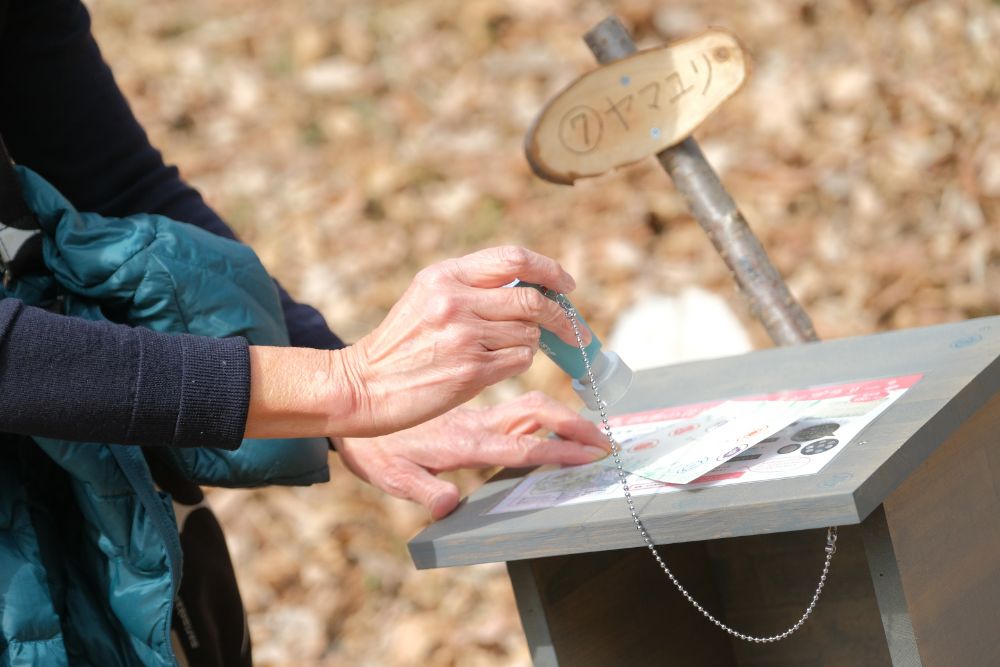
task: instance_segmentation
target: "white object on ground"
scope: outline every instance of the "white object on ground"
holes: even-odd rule
[[[657,294],[642,297],[619,316],[608,338],[607,348],[618,353],[628,366],[635,370],[658,367],[681,362],[740,354],[752,350],[752,345],[744,327],[723,299],[712,293],[696,287],[685,287],[676,297]]]

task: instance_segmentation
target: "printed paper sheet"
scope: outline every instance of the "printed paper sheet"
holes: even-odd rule
[[[922,377],[918,374],[780,392],[763,396],[751,396],[723,402],[699,403],[613,417],[611,421],[632,496],[636,496],[731,484],[780,479],[812,474],[821,470],[863,430]],[[622,489],[612,457],[589,464],[558,469],[539,469],[526,477],[489,514],[521,511],[622,497]]]

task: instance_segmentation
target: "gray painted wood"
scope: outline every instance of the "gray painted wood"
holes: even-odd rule
[[[546,608],[530,561],[512,561],[507,563],[508,574],[511,581],[523,630],[529,646],[533,667],[559,667],[546,615]]]
[[[710,624],[672,587],[644,549],[608,551],[508,563],[535,666],[605,667],[609,665],[690,667],[735,665],[781,667],[860,665],[875,667],[891,665],[858,526],[843,527],[832,577],[811,620],[789,639],[774,644],[755,644],[735,640]],[[663,546],[662,555],[674,572],[702,604],[738,629],[757,635],[776,634],[794,623],[811,597],[821,569],[825,531],[817,530]]]
[[[881,617],[888,649],[893,665],[900,667],[918,667],[922,665],[898,567],[898,563],[885,515],[884,508],[880,506],[868,516],[862,524],[862,529],[872,582]]]
[[[612,414],[803,387],[922,372],[925,376],[818,474],[773,482],[745,484],[636,498],[640,513],[656,543],[664,544],[808,529],[861,522],[936,450],[971,415],[1000,390],[1000,317],[759,351],[740,356],[678,365],[639,373],[627,397],[613,407]],[[423,530],[409,545],[416,566],[424,568],[513,560],[641,546],[623,499],[498,515],[484,515],[517,484],[517,476],[490,481],[470,497],[455,513]]]
[[[719,634],[718,641],[728,640],[739,665],[749,667],[801,667],[809,665],[859,665],[878,667],[891,665],[859,526],[842,526],[827,585],[813,614],[795,634],[780,642],[765,644],[749,643]],[[743,632],[755,635],[774,635],[792,625],[803,612],[815,589],[822,566],[826,533],[824,529],[717,540],[706,543],[718,590],[724,620]],[[668,559],[674,546],[662,548]]]
[[[526,632],[533,656],[542,656],[546,662],[535,661],[535,667],[602,667],[625,665],[630,667],[689,666],[709,665],[723,667],[735,664],[730,646],[723,636],[674,591],[663,588],[663,576],[644,549],[637,549],[545,558],[522,562],[531,575],[514,582],[517,599],[534,598],[537,602],[535,609],[545,616],[546,635]],[[719,601],[703,543],[689,543],[672,547],[671,560],[677,575],[691,582],[691,592],[712,607],[718,607]],[[636,595],[636,591],[648,592],[655,590],[662,593]]]
[[[1000,665],[1000,643],[997,639],[997,624],[1000,613],[1000,394],[959,427],[915,472],[888,497],[884,504],[886,521],[913,630],[922,663],[929,666]]]

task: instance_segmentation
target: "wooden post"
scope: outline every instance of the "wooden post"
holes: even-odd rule
[[[771,263],[763,248],[692,137],[679,143],[662,151],[656,156],[686,201],[691,211],[731,270],[753,313],[761,322],[776,345],[789,345],[818,340],[809,317],[791,294],[780,275]],[[586,43],[601,64],[612,62],[636,52],[636,47],[626,29],[616,17],[610,16],[584,35]]]

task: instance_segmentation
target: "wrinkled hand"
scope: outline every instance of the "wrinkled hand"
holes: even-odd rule
[[[427,507],[435,520],[449,514],[458,505],[459,493],[456,485],[436,477],[437,473],[464,468],[483,468],[497,465],[515,467],[549,464],[583,464],[602,458],[609,453],[609,444],[597,427],[565,406],[539,392],[533,392],[497,406],[482,408],[459,407],[435,419],[410,429],[371,439],[345,438],[338,446],[338,451],[348,468],[359,477],[394,496],[415,501]],[[560,436],[562,440],[541,438],[531,434],[546,428]]]
[[[564,293],[575,288],[574,280],[553,260],[516,246],[487,249],[461,258],[444,261],[420,272],[397,304],[375,330],[344,352],[344,369],[355,389],[350,426],[339,425],[342,435],[371,436],[398,431],[434,417],[470,399],[487,386],[527,370],[537,349],[541,325],[575,346],[573,330],[559,306],[531,288],[509,289],[502,288],[517,277]]]

